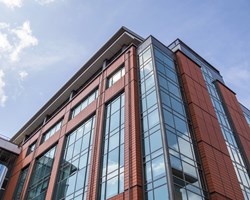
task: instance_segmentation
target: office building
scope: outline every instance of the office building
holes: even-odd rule
[[[250,111],[239,103],[234,92],[226,86],[219,71],[179,39],[167,46],[152,36],[145,39],[122,26],[87,62],[14,136],[11,141],[19,146],[21,151],[14,164],[5,194],[4,199],[27,199],[31,200],[56,199],[78,200],[82,199],[101,200],[108,199],[112,200],[133,199],[164,200],[168,199],[187,200],[211,199],[216,200],[232,199],[236,200],[245,199],[250,199],[250,181],[249,177],[250,157]]]

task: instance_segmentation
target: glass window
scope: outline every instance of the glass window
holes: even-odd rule
[[[162,142],[161,133],[162,132],[158,131],[154,133],[150,135],[150,136],[151,152],[155,152],[153,151],[157,150],[162,147],[161,140]]]
[[[149,47],[148,50],[145,51],[142,56],[143,57],[143,61],[146,62],[151,56],[151,50]]]
[[[158,200],[162,199],[163,197],[167,199],[169,198],[166,196],[168,189],[166,185],[163,185],[163,186],[156,188],[154,192],[155,199]]]
[[[160,156],[152,160],[152,168],[153,176],[154,180],[157,179],[165,174],[165,167],[163,155],[161,156]]]
[[[178,117],[174,116],[175,124],[177,130],[182,133],[186,135],[188,135],[187,125],[185,121],[184,121]]]
[[[148,120],[149,130],[151,128],[158,123],[159,123],[159,118],[158,109],[157,109],[152,112],[148,114]]]
[[[56,147],[54,147],[51,149],[35,161],[34,169],[33,170],[32,174],[33,174],[31,179],[29,183],[27,194],[27,199],[37,200],[41,200],[45,199],[46,194],[47,190],[53,163],[54,160],[55,150]]]
[[[124,94],[122,94],[109,103],[106,107],[106,123],[105,121],[106,126],[104,136],[104,143],[103,159],[102,161],[103,165],[101,183],[101,190],[100,194],[102,199],[107,199],[124,191],[124,116],[124,112],[122,111],[124,108]]]
[[[63,119],[62,119],[53,126],[45,133],[43,135],[41,140],[41,144],[43,143],[51,137],[60,129],[62,125]]]
[[[109,88],[120,79],[125,75],[125,68],[123,64],[121,68],[112,75],[108,78],[108,88]]]
[[[13,196],[13,200],[17,200],[21,199],[21,195],[25,181],[28,173],[29,167],[29,166],[21,170],[18,181],[16,185],[16,188]]]
[[[65,144],[63,159],[61,160],[58,181],[56,187],[55,197],[54,198],[59,200],[64,199],[75,199],[79,198],[79,195],[84,198],[86,198],[86,194],[88,189],[88,175],[89,171],[90,159],[92,147],[92,139],[94,130],[95,116],[92,117],[84,122],[74,131],[67,136]]]
[[[93,91],[84,98],[83,101],[79,102],[81,103],[79,104],[75,107],[72,109],[70,119],[72,119],[77,115],[85,108],[90,104],[96,99],[97,99],[98,95],[98,88],[95,88],[97,89],[93,89],[95,90]]]
[[[34,152],[36,145],[36,141],[33,143],[28,147],[27,154],[28,155],[33,152]]]

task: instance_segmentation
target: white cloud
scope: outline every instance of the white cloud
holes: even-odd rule
[[[2,22],[0,22],[0,29],[4,29],[9,28],[9,24]],[[0,0],[0,1],[1,1],[2,0]]]
[[[4,70],[0,70],[0,106],[3,107],[5,106],[5,103],[7,99],[7,95],[6,97],[4,89],[5,85],[4,78],[5,75],[3,71]]]
[[[35,46],[38,44],[38,39],[34,36],[33,36],[29,21],[25,21],[22,26],[12,28],[9,24],[2,22],[0,22],[0,58],[8,58],[4,60],[2,60],[2,63],[11,61],[14,62],[18,61],[22,52],[26,49],[30,47]]]
[[[8,7],[12,9],[16,7],[21,7],[22,5],[22,0],[0,0],[0,3],[2,3],[6,5]]]
[[[4,34],[0,32],[0,52],[1,54],[6,52],[10,52],[10,51],[12,48],[12,46],[9,41],[7,37],[7,34]]]
[[[27,72],[23,70],[24,71],[20,71],[19,74],[19,76],[21,81],[25,81],[23,80],[29,75],[28,72]]]
[[[23,49],[33,46],[35,46],[39,43],[38,42],[37,38],[32,35],[32,30],[31,30],[29,21],[25,21],[22,26],[17,28],[18,29],[12,29],[11,32],[14,33],[19,40],[19,43],[17,44],[15,44],[13,51],[10,55],[11,62],[12,61],[17,61],[19,60],[19,56]]]
[[[36,3],[37,1],[40,5],[44,5],[49,4],[54,2],[56,0],[36,0]]]

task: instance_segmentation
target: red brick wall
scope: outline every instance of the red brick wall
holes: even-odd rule
[[[225,107],[228,112],[234,131],[237,135],[241,146],[242,146],[244,150],[243,153],[244,153],[247,160],[248,167],[249,167],[250,159],[250,128],[246,120],[242,110],[234,92],[233,92],[221,83],[218,81],[216,81],[216,85],[218,90],[219,90]]]
[[[244,199],[231,161],[215,112],[206,87],[202,74],[201,69],[191,60],[182,53],[177,51],[176,55],[182,81],[184,86],[184,90],[186,94],[188,106],[193,124],[195,136],[197,141],[201,159],[201,163],[203,168],[208,189],[211,199],[236,199],[234,200]]]
[[[96,112],[96,121],[93,139],[93,143],[89,175],[87,199],[93,200],[97,199],[98,187],[100,183],[99,176],[100,169],[101,149],[103,129],[103,124],[105,105],[108,101],[114,97],[122,91],[125,92],[125,173],[125,189],[124,193],[117,195],[111,199],[128,199],[128,195],[130,194],[131,199],[142,199],[142,179],[140,138],[139,121],[139,101],[137,85],[136,56],[136,49],[132,45],[126,52],[117,59],[98,77],[70,102],[57,114],[51,119],[33,136],[21,147],[21,152],[14,167],[4,199],[11,200],[17,183],[20,172],[24,167],[30,164],[29,170],[22,194],[23,199],[26,192],[33,167],[36,158],[44,153],[53,146],[57,144],[56,154],[48,189],[46,199],[53,199],[53,189],[56,184],[56,178],[62,152],[63,145],[66,135],[91,115]],[[99,87],[99,97],[82,111],[73,119],[69,120],[71,108],[78,104],[84,97],[96,87]],[[37,144],[39,144],[43,133],[44,133],[61,118],[64,118],[63,125],[61,129],[50,138],[42,144],[38,146],[34,152],[27,156],[25,155],[30,144],[37,140]],[[107,78],[123,63],[125,64],[125,76],[118,81],[110,88],[106,89]]]

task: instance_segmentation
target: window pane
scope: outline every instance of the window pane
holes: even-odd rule
[[[158,158],[152,160],[152,167],[153,175],[154,179],[156,179],[160,177],[165,174],[165,167],[164,160],[163,156],[161,156],[157,157]]]
[[[153,70],[152,61],[148,62],[144,67],[144,72],[145,76]]]
[[[144,62],[148,60],[151,56],[151,52],[150,47],[143,55],[143,60]]]
[[[164,185],[160,187],[156,189],[155,188],[154,195],[155,193],[155,198],[153,199],[158,200],[162,200],[163,197],[167,199],[169,198],[166,196],[166,194],[168,190],[167,186],[165,185]]]
[[[149,128],[151,128],[158,123],[159,123],[159,119],[158,110],[155,110],[149,114],[148,115]]]
[[[157,131],[157,132],[151,135],[150,135],[151,151],[152,152],[153,152],[158,149],[162,147],[162,143],[161,142],[162,140],[160,131]]]
[[[118,194],[118,178],[117,176],[107,181],[107,189],[106,194],[107,198],[114,196],[114,195]]]
[[[118,169],[118,160],[119,156],[118,152],[118,148],[114,150],[109,153],[108,162],[108,173],[112,172],[113,171]]]

